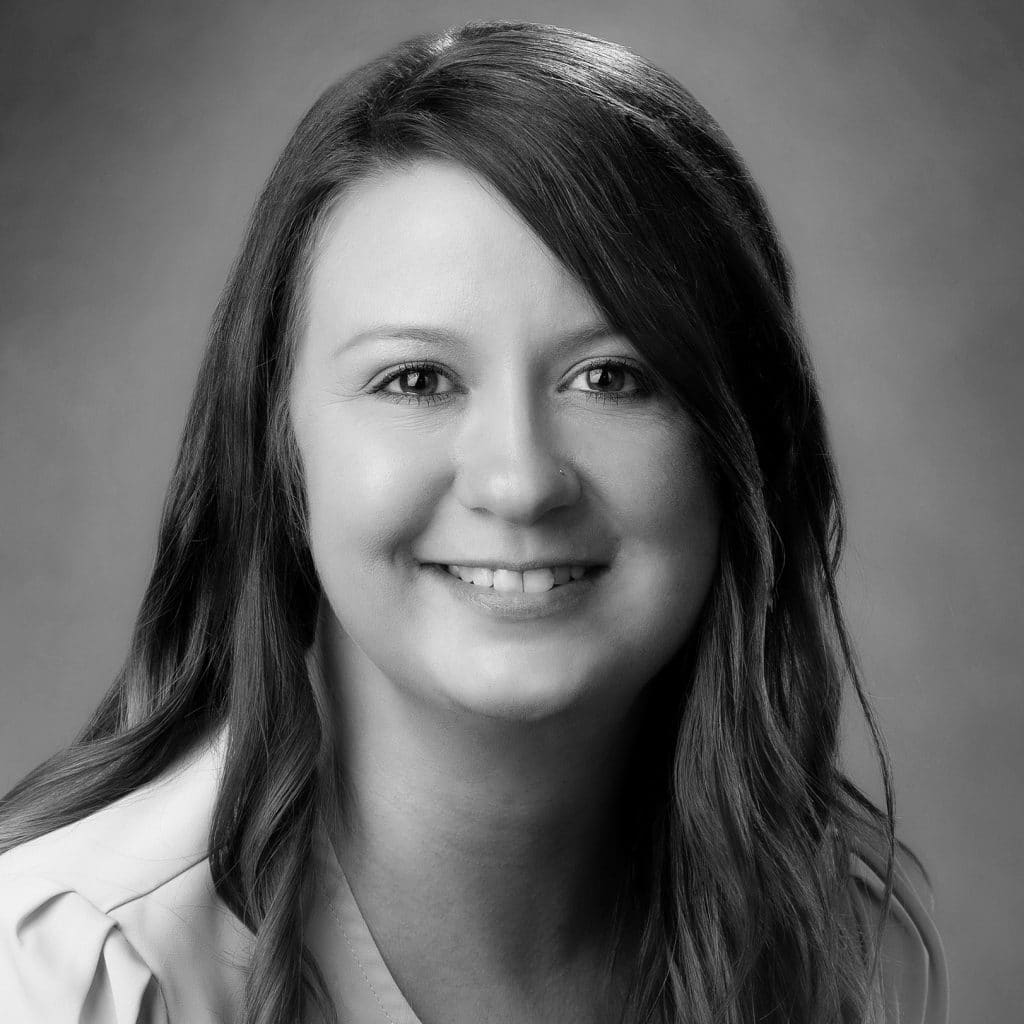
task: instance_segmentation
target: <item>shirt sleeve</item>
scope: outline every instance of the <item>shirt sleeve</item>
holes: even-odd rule
[[[880,992],[885,1024],[948,1024],[948,975],[944,949],[932,916],[932,900],[924,895],[926,891],[923,880],[915,884],[905,866],[897,859],[894,875],[892,896],[880,948]],[[874,851],[858,850],[853,862],[853,881],[855,889],[855,907],[863,930],[873,935],[878,923],[884,892],[884,859]]]
[[[45,879],[15,875],[0,877],[0,985],[5,1019],[22,1024],[169,1024],[166,1008],[155,976],[112,919],[77,892]]]

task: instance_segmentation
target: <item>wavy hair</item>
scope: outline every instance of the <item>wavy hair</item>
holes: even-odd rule
[[[322,686],[307,669],[321,595],[305,536],[305,498],[287,412],[287,393],[315,235],[332,203],[366,175],[425,158],[456,161],[493,184],[643,355],[697,426],[722,513],[719,567],[697,627],[677,656],[649,683],[646,730],[633,766],[631,899],[640,901],[645,923],[626,1018],[638,1022],[837,1024],[870,1020],[879,941],[890,899],[896,844],[887,752],[861,683],[836,592],[844,521],[819,398],[794,305],[790,271],[763,199],[720,127],[678,81],[623,47],[565,28],[491,21],[408,41],[329,87],[297,126],[260,196],[215,316],[162,515],[155,562],[123,669],[78,738],[23,779],[0,803],[0,851],[78,819],[148,782],[201,737],[227,723],[230,742],[210,833],[211,864],[217,892],[256,937],[243,1010],[246,1024],[280,1024],[318,1014],[336,1020],[319,968],[302,944],[301,899],[333,739]],[[849,688],[865,716],[878,754],[886,802],[882,811],[844,775],[839,762],[839,711]],[[884,849],[887,885],[877,929],[862,935],[850,906],[849,858],[861,843]]]

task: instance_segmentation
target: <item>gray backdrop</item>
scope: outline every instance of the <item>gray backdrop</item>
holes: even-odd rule
[[[475,18],[514,17],[569,25],[627,43],[673,72],[701,98],[732,136],[768,195],[791,253],[845,483],[851,526],[845,590],[866,673],[892,749],[903,833],[922,853],[937,883],[937,915],[951,962],[953,1021],[1009,1021],[1024,1003],[1021,771],[1022,761],[1022,497],[1021,209],[1024,7],[1016,0],[969,3],[958,0],[691,0],[513,3],[366,0],[244,3],[7,3],[0,18],[2,189],[0,196],[0,487],[0,651],[0,787],[4,788],[74,733],[119,666],[152,556],[159,507],[211,312],[257,190],[298,117],[328,81],[414,32]],[[861,726],[850,716],[849,762],[859,780],[878,793]]]

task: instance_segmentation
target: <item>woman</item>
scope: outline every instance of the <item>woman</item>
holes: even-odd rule
[[[0,907],[5,945],[0,977],[21,1021],[349,1021],[944,1021],[945,981],[940,942],[896,852],[887,759],[855,669],[834,586],[843,525],[821,409],[794,310],[788,269],[761,198],[717,125],[676,81],[621,47],[559,28],[495,22],[410,41],[328,89],[300,124],[264,188],[217,314],[169,491],[154,568],[125,668],[78,740],[22,781],[0,804]],[[878,744],[888,806],[878,811],[839,770],[840,699],[850,687]]]

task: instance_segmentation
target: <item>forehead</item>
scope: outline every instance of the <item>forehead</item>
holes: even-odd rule
[[[470,330],[500,319],[507,327],[528,330],[558,329],[597,315],[596,305],[585,289],[551,252],[518,213],[490,183],[458,164],[426,160],[380,172],[358,182],[329,210],[313,249],[307,301],[311,327],[330,319],[336,329],[386,320],[443,319],[446,326]]]

